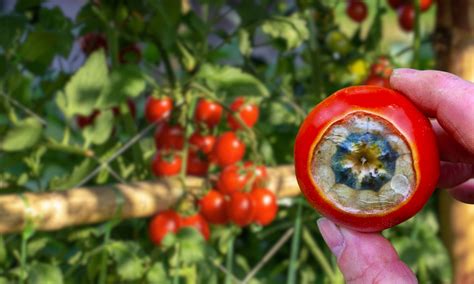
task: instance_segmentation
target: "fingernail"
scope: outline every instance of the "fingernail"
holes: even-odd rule
[[[320,218],[320,219],[316,221],[320,231],[325,241],[333,254],[337,257],[341,254],[344,247],[345,242],[344,237],[339,228],[339,227],[332,222],[325,218]]]
[[[414,75],[419,72],[419,71],[415,69],[405,68],[397,68],[395,69],[394,69],[391,75],[391,77],[401,77],[410,75]]]

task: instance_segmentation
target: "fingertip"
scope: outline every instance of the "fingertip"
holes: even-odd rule
[[[327,244],[333,254],[337,257],[341,255],[344,245],[344,237],[339,227],[335,224],[326,218],[321,218],[317,220],[317,224],[323,238]]]

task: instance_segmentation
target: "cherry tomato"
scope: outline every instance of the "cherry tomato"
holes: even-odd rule
[[[371,65],[370,70],[371,75],[374,75],[388,78],[391,75],[392,69],[390,66],[390,62],[388,58],[384,56],[381,56]]]
[[[145,107],[145,116],[148,122],[151,123],[167,119],[170,115],[173,108],[173,100],[168,97],[156,98],[152,96],[149,96],[146,102]]]
[[[215,146],[213,150],[213,155],[218,165],[222,167],[241,161],[245,154],[245,145],[237,136],[234,132],[229,131],[222,134],[217,138]]]
[[[130,45],[123,48],[119,51],[119,62],[122,64],[138,64],[141,60],[141,51],[139,47],[135,44]]]
[[[159,213],[154,216],[149,224],[149,237],[152,242],[156,245],[160,245],[164,237],[169,233],[176,233],[180,226],[180,217],[175,211],[171,210],[167,210]]]
[[[247,179],[250,180],[253,178],[252,188],[256,188],[263,187],[265,186],[268,179],[268,175],[266,167],[263,165],[254,165],[250,162],[247,162],[244,164],[247,171]]]
[[[200,232],[206,241],[210,238],[210,231],[209,226],[207,222],[203,217],[201,214],[198,213],[187,217],[183,216],[181,217],[180,224],[181,228],[188,227],[194,228]]]
[[[344,56],[350,52],[352,47],[350,40],[348,39],[346,35],[341,32],[337,30],[332,30],[326,35],[325,42],[328,48],[333,52]]]
[[[240,117],[243,122],[250,128],[254,126],[258,119],[259,113],[259,107],[254,104],[249,103],[244,101],[246,100],[242,97],[237,97],[230,106],[230,108],[236,115]],[[229,113],[227,119],[229,126],[234,130],[242,128],[239,122]]]
[[[359,0],[348,0],[347,2],[346,13],[352,20],[359,23],[365,20],[367,16],[368,12],[368,10],[367,6],[363,1]]]
[[[255,210],[254,207],[253,200],[249,193],[243,192],[235,192],[230,195],[230,200],[227,205],[226,209],[229,220],[241,227],[243,227],[250,224],[253,220]]]
[[[173,152],[166,152],[159,151],[155,155],[152,161],[152,170],[155,176],[171,176],[179,174],[182,164],[182,160],[181,156],[177,153]]]
[[[383,87],[390,88],[390,85],[389,78],[385,78],[380,76],[371,75],[366,79],[365,84],[368,85],[373,85]]]
[[[322,214],[339,224],[359,231],[370,232],[380,231],[398,224],[411,217],[421,209],[433,192],[439,176],[439,160],[435,137],[429,121],[406,97],[394,90],[375,86],[358,86],[341,89],[317,105],[305,119],[295,140],[295,172],[300,189],[311,204]]]
[[[179,125],[160,124],[157,128],[155,132],[155,144],[157,149],[169,149],[182,150],[184,143],[184,129]]]
[[[197,151],[200,151],[205,154],[210,154],[212,151],[216,140],[215,136],[209,135],[203,135],[198,132],[194,132],[189,139],[190,147]]]
[[[271,191],[267,189],[263,188],[256,188],[252,190],[250,194],[253,200],[253,204],[255,209],[255,213],[252,221],[260,225],[265,226],[271,223],[275,219],[278,209],[277,200],[275,194]]]
[[[243,190],[244,189],[248,179],[247,180],[248,175],[245,169],[236,165],[229,165],[222,170],[219,176],[217,183],[217,187],[222,193],[226,194],[230,194],[234,192]]]
[[[387,1],[390,7],[394,9],[397,9],[398,8],[406,2],[406,0],[389,0]]]
[[[410,4],[405,4],[407,5],[403,5],[397,10],[398,14],[398,21],[400,26],[404,31],[409,32],[413,30],[415,18],[415,11],[412,5]]]
[[[200,207],[200,211],[203,216],[207,220],[212,224],[226,224],[228,221],[226,210],[226,202],[224,194],[216,190],[210,190],[199,202]]]
[[[433,1],[431,0],[419,0],[420,10],[423,12],[428,10],[431,6]]]
[[[88,33],[82,37],[80,42],[81,48],[82,51],[87,55],[88,55],[101,48],[107,51],[107,41],[104,35],[96,33]]]
[[[192,150],[188,152],[187,169],[187,174],[191,175],[200,176],[204,176],[207,174],[209,166],[209,162],[206,157],[198,152]]]
[[[219,124],[222,114],[223,109],[221,105],[215,102],[201,98],[198,102],[196,107],[195,114],[195,121],[198,123],[202,123],[207,125],[207,127],[211,128]]]
[[[100,113],[100,111],[98,110],[94,110],[90,115],[86,116],[80,115],[76,116],[76,123],[78,126],[78,127],[82,129],[85,128],[85,127],[93,124],[96,118]]]

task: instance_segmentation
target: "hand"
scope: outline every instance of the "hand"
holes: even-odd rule
[[[441,161],[441,173],[438,186],[442,188],[447,188],[454,198],[467,203],[474,203],[474,148],[474,84],[448,73],[437,71],[419,71],[411,69],[395,69],[390,79],[391,87],[404,93],[427,117],[432,118],[433,127],[436,134]],[[370,234],[357,232],[338,226],[325,218],[318,220],[318,225],[322,235],[332,252],[336,255],[339,267],[348,283],[417,283],[416,277],[406,264],[401,261],[390,242],[377,233]]]

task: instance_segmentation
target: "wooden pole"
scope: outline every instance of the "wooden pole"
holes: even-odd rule
[[[438,65],[439,68],[457,75],[467,80],[474,82],[474,0],[438,0],[437,26],[435,34],[435,48],[437,53]],[[462,203],[455,200],[445,191],[441,191],[440,196],[440,212],[441,230],[443,238],[450,252],[452,258],[454,274],[454,283],[474,283],[474,206]]]
[[[95,187],[82,187],[61,192],[13,194],[0,196],[0,233],[9,233],[22,231],[28,219],[32,221],[36,229],[45,231],[56,230],[71,226],[96,223],[114,218],[120,212],[121,219],[147,217],[173,206],[182,194],[180,182],[175,178],[169,178],[160,180]],[[299,190],[294,173],[293,166],[281,166],[268,169],[269,179],[268,188],[276,193],[280,198],[299,194]],[[187,189],[192,191],[205,186],[205,179],[189,176],[186,180]]]

